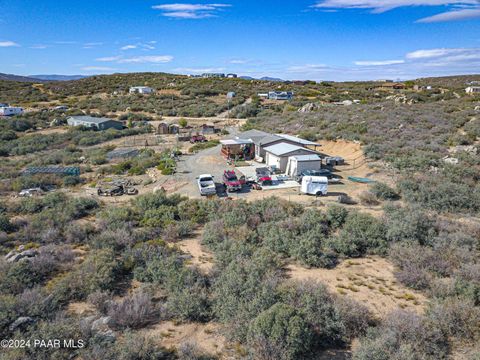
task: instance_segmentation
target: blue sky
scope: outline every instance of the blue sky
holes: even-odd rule
[[[271,0],[225,0],[184,2],[149,0],[0,0],[0,72],[26,75],[37,74],[90,74],[143,71],[160,71],[186,74],[208,72],[230,72],[257,77],[272,76],[288,79],[336,80],[361,80],[387,78],[399,79],[456,74],[480,73],[480,0],[299,0],[295,1]]]

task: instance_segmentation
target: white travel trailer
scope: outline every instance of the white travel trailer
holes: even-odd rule
[[[146,86],[137,86],[129,88],[129,92],[131,94],[137,93],[140,94],[150,94],[154,92],[154,89],[151,88]]]
[[[0,116],[10,116],[19,115],[23,114],[24,110],[23,108],[19,107],[3,106],[5,107],[0,107]]]
[[[301,193],[319,196],[326,195],[328,190],[328,177],[310,176],[304,176],[302,180],[301,189]]]

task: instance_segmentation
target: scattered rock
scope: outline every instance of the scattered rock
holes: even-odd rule
[[[18,253],[14,254],[14,255],[7,259],[7,262],[13,263],[11,262],[17,262],[23,258],[25,256],[21,255],[23,254]]]
[[[313,103],[308,103],[306,104],[298,110],[298,112],[303,113],[308,113],[316,111],[320,108],[319,107],[317,104]]]
[[[109,330],[109,324],[111,320],[112,319],[108,316],[104,316],[92,322],[91,327],[91,331],[96,332],[105,331]]]
[[[455,165],[459,163],[459,159],[457,158],[449,157],[447,156],[443,158],[443,160],[446,164],[447,163]]]
[[[17,328],[25,326],[34,322],[34,320],[30,317],[18,317],[11,325],[10,323],[9,330],[11,331],[15,331]]]

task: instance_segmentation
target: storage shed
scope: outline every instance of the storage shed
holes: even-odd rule
[[[157,127],[157,134],[168,134],[169,132],[169,125],[167,123],[163,122],[161,122]]]
[[[287,143],[277,143],[277,144],[269,146],[265,148],[266,155],[265,160],[267,166],[278,169],[282,172],[286,172],[289,159],[289,157],[293,156],[304,155],[318,155],[315,151],[299,146]]]
[[[290,176],[294,177],[298,175],[302,172],[306,170],[321,170],[322,160],[320,156],[315,154],[310,155],[298,155],[289,157],[286,170],[286,174]]]

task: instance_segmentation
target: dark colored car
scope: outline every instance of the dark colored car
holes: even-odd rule
[[[332,179],[333,175],[331,171],[327,169],[322,169],[318,170],[306,170],[302,171],[299,175],[297,175],[295,179],[300,183],[301,183],[304,176],[316,176],[327,177],[328,179]]]

